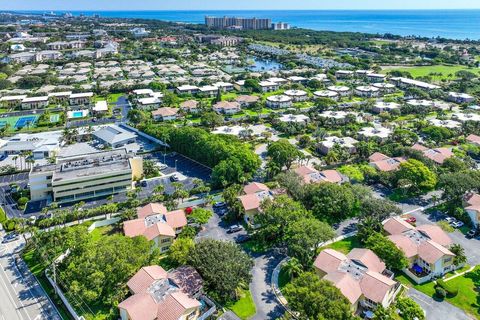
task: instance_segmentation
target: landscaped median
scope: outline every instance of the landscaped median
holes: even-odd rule
[[[458,289],[458,293],[454,295],[447,295],[444,300],[461,309],[478,319],[480,319],[480,306],[478,303],[478,289],[480,286],[480,266],[477,266],[470,271],[458,276],[452,275],[444,280],[443,281],[446,286],[456,292]],[[443,299],[436,294],[436,286],[439,284],[432,281],[424,284],[418,285],[413,282],[403,274],[399,274],[395,279],[408,287],[411,287],[437,300]],[[467,271],[462,268],[461,272]]]

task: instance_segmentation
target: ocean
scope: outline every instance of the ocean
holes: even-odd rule
[[[286,22],[296,27],[318,30],[341,31],[353,31],[383,34],[387,33],[404,36],[441,37],[455,39],[465,39],[480,40],[480,10],[473,10],[468,10],[353,10],[349,11],[341,10],[303,10],[265,11],[149,11],[75,11],[70,13],[77,15],[81,13],[87,15],[98,14],[103,17],[134,18],[156,19],[170,21],[189,23],[204,23],[204,15],[221,16],[233,16],[271,18],[273,22]]]

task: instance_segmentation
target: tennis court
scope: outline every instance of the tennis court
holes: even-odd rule
[[[59,122],[60,118],[60,115],[58,114],[54,114],[50,115],[50,123],[54,123]]]
[[[36,116],[25,116],[18,118],[18,119],[15,124],[14,127],[19,129],[27,126],[29,127],[33,125],[36,121],[38,117]]]

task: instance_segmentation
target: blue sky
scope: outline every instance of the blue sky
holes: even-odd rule
[[[294,1],[290,0],[243,0],[239,1],[225,0],[139,0],[135,1],[129,0],[9,0],[0,0],[0,10],[238,10],[255,9],[259,10],[306,9],[415,9],[445,9],[468,8],[480,8],[480,0],[387,0],[298,0]]]

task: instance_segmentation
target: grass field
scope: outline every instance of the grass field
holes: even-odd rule
[[[440,75],[433,75],[431,76],[433,80],[438,81],[445,79],[450,79],[452,80],[456,78],[455,75],[456,72],[463,70],[469,71],[480,75],[480,68],[468,68],[464,66],[458,65],[435,65],[433,66],[425,66],[403,67],[396,67],[394,66],[382,68],[382,73],[386,73],[391,70],[406,71],[410,73],[414,78],[428,76],[432,74],[442,74]]]
[[[243,320],[246,320],[252,317],[256,312],[256,308],[251,294],[249,290],[240,290],[239,295],[240,295],[240,299],[234,303],[227,304],[226,307],[234,312],[237,316]]]
[[[359,239],[355,236],[353,236],[340,241],[335,242],[323,248],[323,249],[328,248],[336,250],[341,252],[345,254],[348,254],[352,249],[357,248],[361,248],[362,246]]]

